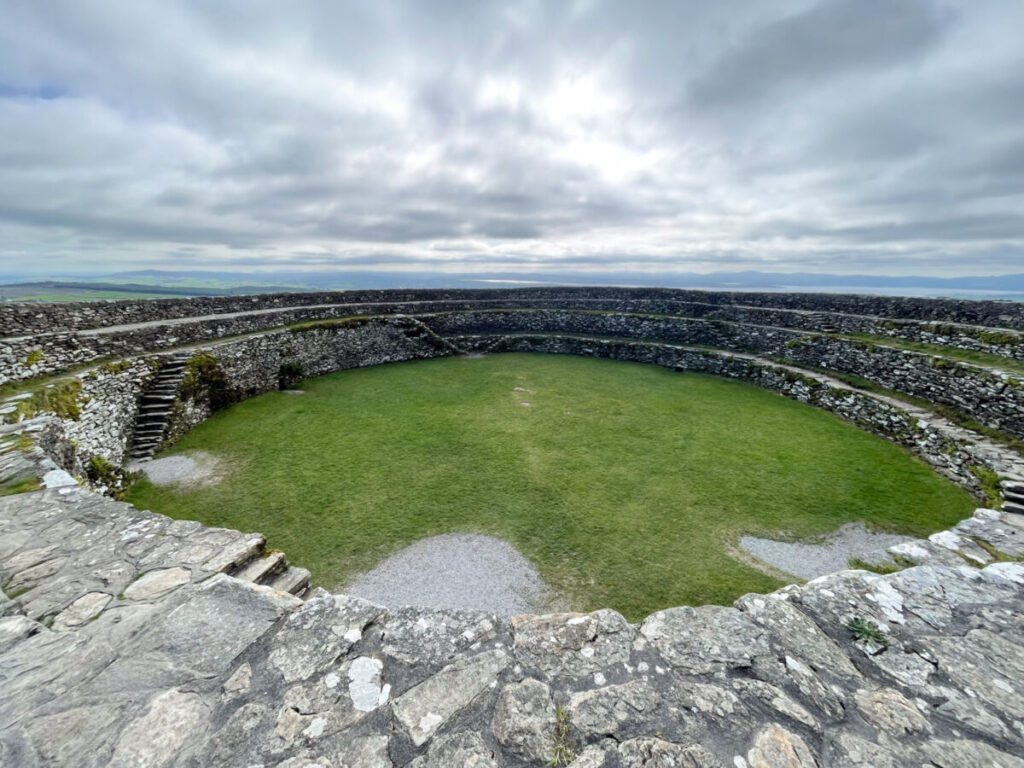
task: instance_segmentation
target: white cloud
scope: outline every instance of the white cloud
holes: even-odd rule
[[[0,34],[0,257],[4,267],[103,271],[109,267],[377,265],[457,271],[630,269],[644,271],[743,269],[950,274],[1019,271],[1024,245],[1024,64],[1015,30],[1024,27],[1024,6],[917,0],[843,0],[682,2],[473,3],[183,2],[38,3],[20,0],[8,4]]]

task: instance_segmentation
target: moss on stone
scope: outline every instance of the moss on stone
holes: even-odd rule
[[[192,356],[186,363],[184,376],[178,390],[178,400],[206,400],[213,411],[219,410],[239,400],[239,396],[230,388],[219,359],[210,352],[201,352]]]
[[[294,325],[288,326],[288,330],[293,333],[299,333],[324,329],[337,328],[354,328],[361,327],[367,324],[371,316],[365,315],[354,315],[346,317],[312,321],[300,323]]]
[[[81,413],[81,407],[87,400],[80,399],[81,380],[77,378],[59,380],[48,386],[33,393],[32,397],[20,401],[16,410],[12,415],[14,421],[32,418],[41,413],[53,413],[63,419],[79,420]]]
[[[28,477],[12,483],[0,486],[0,497],[13,495],[38,490],[42,487],[40,479],[36,477]],[[12,597],[12,595],[7,596]]]
[[[972,464],[969,468],[973,475],[978,479],[979,485],[988,505],[992,508],[998,509],[1002,502],[1002,497],[998,475],[990,469]]]
[[[128,370],[132,364],[129,360],[122,360],[120,361],[107,363],[102,366],[102,370],[111,374],[118,374]]]

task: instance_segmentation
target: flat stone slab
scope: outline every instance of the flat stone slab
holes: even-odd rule
[[[531,563],[508,543],[496,538],[474,534],[445,534],[421,540],[389,557],[370,571],[356,578],[340,591],[389,608],[408,606],[463,610],[477,610],[504,616],[534,613],[550,607],[552,595]]]
[[[740,538],[740,547],[753,556],[776,568],[804,580],[810,580],[837,571],[849,568],[848,560],[879,550],[883,550],[895,545],[914,540],[909,536],[871,532],[862,522],[843,524],[835,531],[823,537],[820,543],[788,542],[748,536]]]

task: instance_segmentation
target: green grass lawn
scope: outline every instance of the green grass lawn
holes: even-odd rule
[[[861,431],[827,413],[743,383],[642,365],[573,357],[507,354],[398,364],[342,372],[307,381],[304,396],[269,393],[221,412],[186,436],[170,453],[201,449],[225,458],[233,470],[214,488],[174,491],[141,481],[130,491],[133,504],[179,518],[266,534],[268,543],[313,572],[314,583],[334,590],[387,555],[423,537],[448,532],[478,532],[507,539],[536,564],[544,578],[582,610],[612,606],[634,621],[657,609],[680,604],[727,603],[748,591],[771,591],[782,583],[726,555],[740,535],[787,531],[796,538],[825,533],[848,521],[862,520],[879,529],[923,535],[953,524],[974,507],[969,496],[896,446]]]

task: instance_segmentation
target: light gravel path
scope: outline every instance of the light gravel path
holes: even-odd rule
[[[127,466],[127,470],[140,471],[156,486],[177,486],[186,485],[203,487],[218,483],[223,475],[223,464],[215,455],[202,451],[193,451],[188,453],[145,461],[132,461]]]
[[[474,534],[444,534],[420,540],[384,560],[371,570],[353,580],[341,591],[389,608],[408,606],[450,609],[479,610],[506,616],[540,612],[554,608],[550,592],[530,562],[508,543],[496,538]]]
[[[913,539],[909,536],[871,532],[862,522],[845,524],[823,538],[819,544],[786,542],[748,536],[740,538],[740,546],[743,550],[773,567],[805,580],[813,579],[836,571],[849,569],[848,560],[875,550],[882,549]]]

